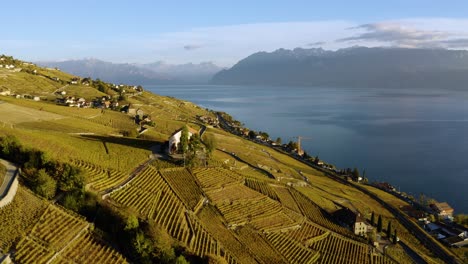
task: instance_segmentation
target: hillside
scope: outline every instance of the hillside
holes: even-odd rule
[[[270,53],[264,52],[255,53],[240,61],[229,69],[221,71],[213,77],[212,82],[216,84],[265,85],[290,85],[348,87],[362,87],[383,88],[387,87],[410,88],[437,88],[464,89],[468,80],[468,52],[464,50],[424,49],[382,48],[355,47],[334,51],[328,51],[321,49],[305,49],[297,48],[293,50],[280,49]]]
[[[207,263],[214,260],[223,263],[412,263],[412,253],[431,263],[443,263],[432,250],[420,244],[413,231],[401,224],[396,215],[366,192],[355,187],[356,183],[344,182],[298,160],[287,153],[231,134],[220,128],[204,124],[198,116],[216,118],[215,113],[188,102],[144,92],[118,98],[121,105],[128,105],[149,116],[154,124],[135,124],[136,117],[132,114],[104,108],[82,108],[59,105],[52,99],[38,101],[10,96],[0,96],[0,150],[5,158],[17,147],[21,152],[34,153],[29,160],[23,161],[20,188],[12,203],[0,209],[0,221],[5,224],[0,225],[0,250],[10,252],[17,263],[27,263],[34,259],[41,263],[60,263],[66,261],[85,263],[89,258],[112,262],[133,262],[158,261],[170,263],[176,258],[186,258],[193,263]],[[381,217],[385,228],[390,221],[402,242],[394,245],[381,233],[383,244],[375,249],[368,241],[376,238],[359,236],[339,223],[332,213],[344,208],[359,211],[365,219],[370,220],[372,212]],[[49,200],[40,198],[28,189],[35,184],[28,173],[42,163],[75,168],[83,172],[84,190],[70,190],[67,179],[57,178],[56,195]],[[48,95],[61,86],[40,75],[0,68],[0,85],[9,89],[12,94],[23,93]],[[203,132],[198,150],[192,144],[186,153],[169,156],[164,151],[166,142],[172,133],[185,125]],[[409,204],[370,186],[365,186],[370,192],[374,192],[397,208]],[[74,86],[77,96],[91,95],[91,89],[101,98],[101,93],[93,85]],[[59,71],[30,66],[42,72],[59,75],[64,79],[74,77]],[[57,169],[44,166],[44,170],[53,172]],[[9,154],[5,152],[5,146],[12,147]],[[37,84],[35,80],[44,80],[44,85]],[[18,142],[7,143],[13,136]],[[76,197],[75,192],[82,192],[83,197]],[[57,206],[52,199],[66,207]],[[386,254],[381,250],[388,244]],[[84,246],[89,255],[82,252]]]

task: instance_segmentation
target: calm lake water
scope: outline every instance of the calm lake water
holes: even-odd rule
[[[172,96],[193,102],[203,107],[227,112],[250,128],[268,132],[271,138],[281,137],[283,142],[287,142],[297,135],[311,138],[302,142],[304,149],[312,156],[318,155],[322,159],[340,168],[357,167],[361,170],[365,169],[367,177],[372,181],[388,181],[399,189],[417,197],[421,192],[440,201],[446,201],[455,208],[456,213],[468,213],[468,92],[458,91],[432,90],[362,89],[300,87],[193,85],[146,86],[146,88],[157,94]]]

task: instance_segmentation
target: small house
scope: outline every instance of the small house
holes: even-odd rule
[[[179,144],[180,143],[180,139],[182,135],[182,132],[183,128],[181,128],[177,130],[169,137],[169,141],[168,150],[169,154],[172,154],[176,152]],[[197,134],[198,134],[198,131],[190,127],[188,127],[188,138],[190,139],[192,135]]]
[[[0,88],[0,95],[5,96],[9,96],[11,94],[10,90],[6,89]]]
[[[350,229],[357,235],[364,236],[366,235],[369,228],[368,226],[369,226],[365,219],[361,216],[359,212],[354,212],[347,208],[342,208],[344,209],[337,210],[333,215],[338,222],[342,225]]]
[[[454,210],[449,204],[445,202],[440,202],[442,203],[435,203],[430,205],[431,209],[440,216],[443,217],[452,217],[453,215]]]

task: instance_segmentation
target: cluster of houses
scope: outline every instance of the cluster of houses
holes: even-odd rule
[[[460,226],[458,226],[441,222],[434,223],[426,220],[424,224],[424,227],[426,230],[428,232],[439,240],[448,245],[454,247],[459,247],[468,246],[468,230]]]
[[[209,125],[209,126],[218,127],[219,125],[219,121],[217,117],[215,118],[214,118],[210,116],[197,116],[197,119],[203,123]]]
[[[41,101],[41,97],[37,96],[30,95],[28,94],[21,94],[23,95],[13,93],[8,89],[1,87],[0,88],[0,95],[3,96],[11,96],[18,99],[28,99],[36,101]]]
[[[10,64],[11,65],[5,64],[6,65],[0,64],[0,68],[10,69],[14,69],[16,67],[14,65]]]
[[[68,97],[57,98],[56,101],[57,104],[71,107],[86,108],[95,108],[112,109],[116,109],[119,105],[120,104],[116,101],[111,101],[111,97],[109,96],[105,96],[93,99],[92,101],[88,101],[84,98],[80,98],[72,96],[66,96]]]

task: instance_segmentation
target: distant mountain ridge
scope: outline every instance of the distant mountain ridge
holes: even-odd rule
[[[140,68],[145,69],[162,74],[168,77],[173,80],[194,83],[206,83],[210,81],[214,74],[218,72],[223,69],[211,62],[202,62],[198,64],[191,63],[181,64],[169,64],[162,61],[146,64],[132,64]]]
[[[154,63],[146,64],[113,63],[96,59],[83,59],[79,60],[56,61],[40,62],[36,62],[40,65],[51,67],[56,67],[73,74],[86,77],[99,78],[110,82],[117,83],[152,84],[196,83],[205,83],[209,82],[214,74],[223,69],[210,62],[195,64],[191,63],[178,65],[170,64],[160,61]]]
[[[368,87],[395,87],[408,88],[441,87],[464,89],[468,84],[468,50],[385,48],[352,47],[335,51],[329,51],[319,48],[306,49],[298,48],[292,50],[280,49],[270,53],[266,52],[255,53],[240,61],[229,69],[222,70],[213,77],[212,84],[258,85],[294,85],[317,86]]]

